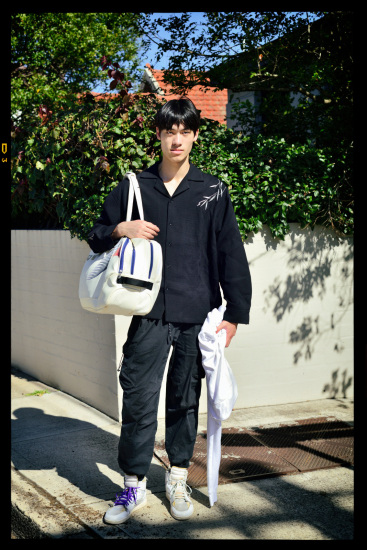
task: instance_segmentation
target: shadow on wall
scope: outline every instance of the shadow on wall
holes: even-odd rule
[[[301,359],[310,360],[314,354],[319,343],[326,335],[331,346],[331,350],[340,355],[345,347],[338,328],[353,303],[353,245],[351,239],[338,237],[332,230],[317,225],[314,230],[300,229],[299,224],[291,224],[291,231],[284,241],[272,238],[269,230],[265,229],[261,231],[267,249],[262,255],[277,251],[277,257],[282,256],[282,273],[278,271],[272,282],[264,291],[264,313],[270,311],[279,323],[300,304],[313,306],[311,301],[315,300],[315,313],[310,313],[311,307],[307,307],[307,315],[295,322],[296,326],[289,333],[288,342],[294,347],[293,362],[296,366]],[[323,392],[329,392],[330,397],[345,395],[347,388],[351,385],[352,379],[348,377],[345,370],[338,379],[338,368],[332,375],[331,383],[325,385]]]
[[[339,378],[339,370],[341,369],[337,369],[332,372],[331,378],[331,382],[325,385],[323,389],[323,393],[328,393],[328,397],[333,399],[337,397],[341,397],[346,398],[347,396],[347,389],[351,386],[352,382],[352,377],[348,377],[346,369],[340,373],[341,377]]]

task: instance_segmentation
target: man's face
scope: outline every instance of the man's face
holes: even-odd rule
[[[180,126],[175,125],[174,124],[170,130],[162,130],[160,133],[158,127],[156,130],[157,134],[157,138],[161,140],[161,146],[163,157],[172,162],[182,162],[190,154],[194,141],[196,141],[198,136],[198,130],[195,134],[192,130],[185,128],[181,123]]]

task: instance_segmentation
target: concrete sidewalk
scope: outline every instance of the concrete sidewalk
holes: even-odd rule
[[[164,466],[154,457],[148,475],[148,505],[138,511],[124,525],[114,526],[104,524],[101,518],[124,482],[115,458],[120,429],[119,423],[100,412],[68,395],[33,379],[20,371],[12,370],[12,530],[17,538],[150,539],[173,539],[344,540],[353,540],[353,468],[341,466],[303,473],[218,485],[218,502],[210,508],[206,487],[193,489],[192,496],[196,508],[191,520],[179,522],[171,517],[164,489]],[[346,422],[353,423],[353,403],[346,399],[325,399],[311,402],[235,410],[222,427],[249,427],[324,416],[331,416]],[[206,415],[200,415],[199,430],[206,430]],[[164,429],[160,423],[157,437],[163,437]]]

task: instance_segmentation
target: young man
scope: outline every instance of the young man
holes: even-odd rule
[[[156,115],[157,137],[161,142],[162,160],[137,176],[141,190],[145,220],[140,220],[137,210],[133,212],[133,219],[129,222],[124,221],[129,186],[126,178],[106,198],[102,213],[89,235],[88,241],[93,251],[100,252],[111,249],[121,236],[155,239],[161,244],[163,253],[163,268],[161,290],[152,311],[144,317],[133,317],[123,349],[123,360],[120,373],[120,381],[123,391],[122,425],[118,453],[118,463],[124,473],[125,489],[118,495],[114,506],[105,513],[104,521],[115,524],[125,522],[132,512],[146,503],[146,476],[153,456],[159,395],[165,367],[171,347],[173,348],[167,375],[166,398],[166,429],[165,444],[171,467],[166,473],[166,495],[170,502],[170,513],[177,519],[187,519],[193,514],[193,504],[189,495],[191,491],[186,482],[197,433],[199,399],[201,390],[201,379],[205,376],[197,337],[208,313],[222,303],[220,285],[227,303],[223,321],[217,328],[218,332],[224,328],[227,333],[227,347],[235,335],[238,323],[248,324],[251,299],[251,280],[246,256],[227,188],[218,178],[202,172],[190,163],[189,156],[199,132],[200,116],[192,102],[186,98],[167,102]]]

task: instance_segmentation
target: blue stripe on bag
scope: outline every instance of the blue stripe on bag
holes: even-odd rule
[[[129,242],[129,241],[128,237],[121,248],[120,265],[119,270],[120,274],[123,270],[124,256],[125,250]],[[151,277],[154,260],[154,248],[152,243],[150,241],[151,256],[150,263],[148,279],[149,278]],[[131,243],[133,248],[132,255],[131,269],[129,273],[134,274],[135,261],[136,257],[136,252],[133,243]]]
[[[134,274],[135,257],[135,248],[133,244],[132,243],[133,249],[132,257],[131,268],[131,275]]]
[[[127,245],[128,245],[129,241],[129,239],[127,238],[122,247],[121,250],[120,265],[119,272],[121,272],[123,271],[124,255],[125,250]]]
[[[153,254],[154,252],[152,242],[150,242],[151,254],[151,259],[150,263],[149,274],[148,278],[152,277],[151,276],[153,264]]]

